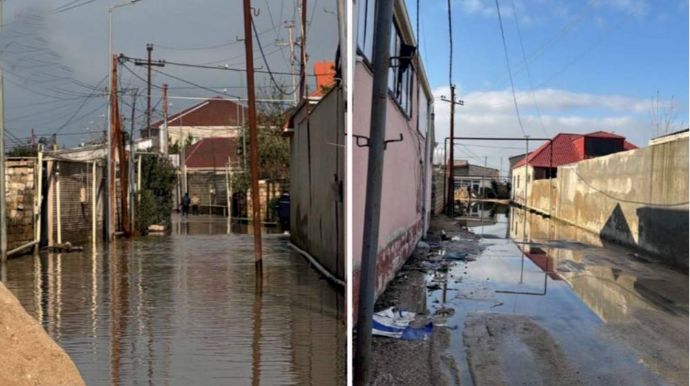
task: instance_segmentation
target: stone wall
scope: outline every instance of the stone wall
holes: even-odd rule
[[[275,210],[270,207],[271,201],[276,198],[280,197],[284,185],[279,182],[263,180],[259,180],[259,188],[260,210],[262,221],[271,221],[269,222],[277,221]],[[246,215],[248,218],[252,218],[253,203],[252,202],[251,189],[248,189],[246,197]]]
[[[36,177],[35,173],[36,165],[36,159],[32,158],[25,158],[23,159],[8,159],[6,162],[6,172],[5,176],[6,180],[7,215],[8,221],[7,225],[8,251],[35,240],[34,222],[34,211],[36,192]]]
[[[647,147],[588,160],[558,168],[558,178],[554,179],[554,217],[599,235],[603,240],[609,240],[650,253],[671,264],[688,267],[688,202],[689,190],[688,173],[689,165],[688,138],[687,133],[684,138]],[[545,181],[539,181],[530,187],[530,208],[546,213],[543,202],[548,202],[548,189],[544,188]]]

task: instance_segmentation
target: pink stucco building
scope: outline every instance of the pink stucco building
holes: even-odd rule
[[[391,67],[389,71],[389,94],[387,110],[386,139],[396,139],[403,138],[402,142],[389,143],[385,152],[380,231],[377,266],[376,296],[380,295],[388,283],[410,255],[416,244],[425,235],[431,210],[431,150],[434,146],[433,111],[433,96],[419,55],[414,55],[411,65],[403,70],[399,67]],[[369,137],[373,80],[371,66],[373,51],[373,41],[375,0],[358,0],[354,5],[357,56],[354,63],[353,96],[353,121],[352,130],[354,135]],[[357,310],[363,237],[368,148],[355,145],[353,149],[352,166],[353,181],[352,228],[353,310]],[[394,9],[394,24],[390,47],[392,57],[398,56],[402,45],[418,46],[403,0],[397,0]]]

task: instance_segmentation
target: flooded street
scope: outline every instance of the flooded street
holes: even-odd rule
[[[429,290],[427,302],[432,315],[445,304],[456,311],[448,319],[448,325],[455,326],[448,351],[459,365],[458,377],[462,385],[493,384],[501,378],[508,385],[540,384],[555,385],[629,385],[688,384],[688,273],[670,268],[568,225],[517,209],[500,206],[474,207],[460,222],[478,237],[483,250],[466,261],[452,263],[441,290]]]
[[[263,295],[255,293],[253,238],[246,234],[246,225],[234,224],[230,227],[224,218],[200,216],[181,221],[174,216],[172,235],[142,237],[131,240],[119,240],[102,248],[67,254],[43,254],[39,257],[26,256],[9,261],[6,284],[30,314],[40,321],[48,333],[72,358],[88,385],[343,385],[345,376],[345,303],[342,295],[309,266],[308,262],[287,245],[287,236],[267,233],[264,238],[264,266]]]

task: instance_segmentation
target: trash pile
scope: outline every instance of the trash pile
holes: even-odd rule
[[[405,340],[426,340],[433,330],[433,323],[430,322],[421,327],[416,328],[409,325],[416,320],[416,314],[412,312],[396,310],[392,307],[382,311],[375,313],[373,319],[373,335],[383,336]]]

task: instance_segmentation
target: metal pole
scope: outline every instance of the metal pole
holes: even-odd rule
[[[455,85],[451,85],[451,97],[450,101],[451,105],[450,128],[450,139],[448,161],[447,188],[447,193],[446,214],[452,219],[454,216],[454,126],[455,104]]]
[[[97,163],[95,159],[92,163],[92,201],[91,206],[92,206],[91,210],[92,220],[92,242],[94,250],[96,245],[97,223],[97,190],[96,186],[97,167]]]
[[[448,145],[449,137],[448,137],[444,139],[444,151],[443,156],[444,160],[443,162],[444,170],[444,174],[447,178],[448,173],[448,162],[447,164],[448,156],[448,148],[447,150]],[[448,193],[447,185],[448,179],[443,177],[443,191],[444,207],[447,203],[447,191]]]
[[[151,74],[151,64],[153,45],[148,43],[146,47],[148,57],[147,64],[147,134],[149,138],[153,141],[151,134]]]
[[[61,211],[61,200],[60,177],[60,164],[58,161],[57,165],[56,180],[55,186],[56,190],[56,210],[57,232],[57,243],[58,245],[62,244]]]
[[[525,158],[525,169],[524,190],[524,196],[523,203],[526,210],[527,208],[527,198],[528,190],[527,186],[528,172],[528,165],[529,143],[529,136],[526,135],[525,138],[526,147]]]
[[[254,72],[251,5],[251,0],[244,0],[244,18],[246,65],[247,70],[248,102],[248,108],[250,135],[250,149],[251,179],[252,203],[254,234],[255,264],[257,279],[262,282],[263,276],[262,245],[261,232],[261,222],[259,190],[258,152],[257,135],[257,128],[255,98]]]
[[[134,161],[136,158],[136,150],[134,145],[135,125],[135,116],[137,93],[137,89],[134,88],[132,98],[131,126],[130,133],[130,155],[128,165],[129,182],[128,184],[130,211],[131,230],[132,234],[136,233],[134,223],[135,225],[135,213],[134,180]]]
[[[307,36],[306,38],[307,24],[307,0],[302,0],[301,8],[301,50],[300,83],[300,99],[305,98],[306,80],[306,67],[307,63],[306,46]]]
[[[168,84],[164,82],[163,87],[163,100],[164,124],[164,128],[163,133],[161,133],[162,138],[161,141],[163,149],[163,153],[167,159],[168,151],[168,99],[167,94],[168,88]]]
[[[6,206],[6,174],[5,151],[4,117],[4,79],[2,69],[0,69],[0,171],[2,175],[0,177],[0,260],[3,266],[1,271],[5,272],[5,265],[7,261],[7,229]],[[2,23],[2,19],[0,17],[0,24]]]
[[[374,302],[376,287],[376,271],[379,237],[381,200],[384,159],[384,147],[386,123],[386,112],[388,93],[388,77],[390,62],[390,43],[393,18],[393,0],[380,0],[376,2],[375,20],[373,70],[373,80],[369,147],[365,205],[363,241],[361,260],[359,298],[358,304],[357,339],[355,350],[355,385],[368,385],[370,380],[371,351]]]
[[[37,253],[40,247],[41,234],[42,210],[42,184],[43,172],[42,168],[43,160],[43,146],[38,144],[37,160],[37,164],[38,172],[36,198],[37,205],[36,216],[36,221],[35,240],[39,243],[35,249]]]
[[[112,235],[112,205],[111,194],[113,190],[112,183],[112,113],[112,92],[113,82],[112,73],[113,69],[112,58],[112,15],[115,7],[111,6],[109,10],[109,27],[108,50],[108,69],[109,83],[107,119],[107,166],[106,199],[103,201],[105,206],[105,218],[104,225],[106,229],[107,239],[110,242]]]

